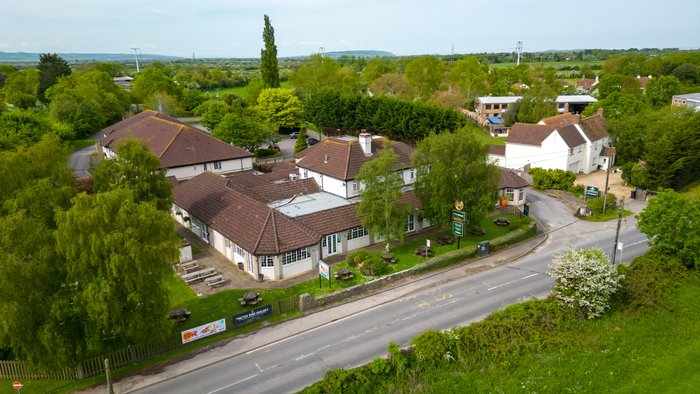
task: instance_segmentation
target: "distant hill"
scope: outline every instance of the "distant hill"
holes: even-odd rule
[[[390,52],[385,51],[369,50],[352,50],[348,51],[338,51],[326,52],[324,55],[331,58],[350,57],[363,57],[367,58],[380,57],[396,57],[396,55]]]
[[[134,60],[134,53],[127,54],[83,53],[59,53],[57,54],[69,62],[101,61],[102,62],[122,62]],[[38,53],[16,52],[4,52],[0,51],[0,63],[19,62],[34,62],[38,63],[40,54]],[[139,53],[138,56],[139,61],[169,61],[183,59],[180,57],[153,54]]]

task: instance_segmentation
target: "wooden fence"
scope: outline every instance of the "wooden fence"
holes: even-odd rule
[[[0,360],[0,379],[27,379],[78,380],[96,376],[104,373],[104,361],[107,357],[110,361],[110,367],[114,369],[164,354],[183,347],[180,335],[167,342],[159,345],[151,345],[131,346],[105,355],[97,356],[81,361],[76,368],[68,368],[58,371],[43,371],[33,367],[22,361],[6,361]],[[271,302],[273,315],[278,315],[299,310],[299,296],[295,296]]]

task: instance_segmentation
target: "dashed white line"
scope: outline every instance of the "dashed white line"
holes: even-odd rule
[[[534,273],[518,279],[517,279],[501,284],[488,288],[487,291],[489,291],[505,286],[518,282],[522,280],[528,279],[537,275],[538,275],[538,273]]]
[[[228,385],[224,386],[209,392],[206,394],[212,394],[236,385],[245,381],[249,380],[258,376],[260,374],[255,374],[253,375],[237,381]]]

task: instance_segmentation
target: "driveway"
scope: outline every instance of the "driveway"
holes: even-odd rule
[[[616,195],[618,198],[622,197],[629,198],[633,188],[626,185],[622,178],[622,172],[612,172],[611,170],[608,183],[609,191]],[[594,186],[599,188],[601,195],[605,189],[606,171],[601,170],[588,174],[578,175],[575,183],[587,186]]]
[[[93,145],[79,149],[73,152],[69,158],[68,163],[77,179],[91,178],[90,169],[94,168],[97,164],[96,158],[97,150],[96,145]],[[98,139],[102,136],[99,132],[87,138],[87,139],[94,140],[96,144]]]

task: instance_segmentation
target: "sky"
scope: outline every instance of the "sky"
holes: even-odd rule
[[[0,0],[0,52],[131,53],[131,48],[139,48],[139,52],[186,57],[259,57],[262,46],[263,14],[270,16],[280,57],[306,55],[313,53],[350,50],[380,50],[405,55],[493,52],[512,52],[518,41],[523,41],[523,52],[557,49],[605,48],[612,49],[641,48],[672,48],[692,49],[700,47],[700,0],[589,0],[572,2],[554,0],[192,0]]]

